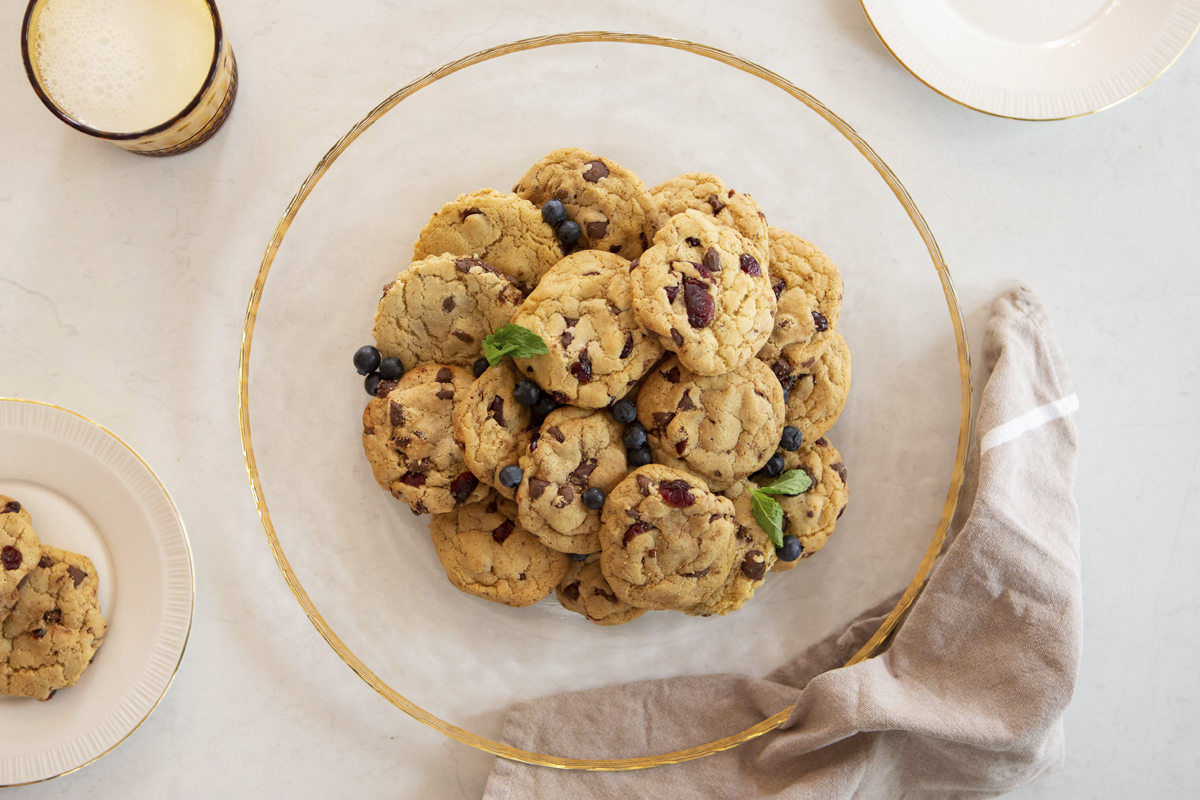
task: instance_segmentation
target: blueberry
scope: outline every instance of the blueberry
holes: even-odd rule
[[[489,361],[485,358],[480,358],[473,363],[473,373],[476,378],[479,378],[486,370],[489,366]]]
[[[526,379],[518,382],[515,387],[513,393],[514,398],[517,403],[528,406],[532,406],[536,404],[542,396],[542,392],[535,382]]]
[[[382,379],[379,372],[373,372],[366,376],[364,383],[365,390],[369,395],[374,396],[376,395],[376,391],[381,380]]]
[[[523,478],[523,470],[518,466],[514,465],[510,465],[503,468],[499,474],[499,480],[502,486],[509,488],[514,488],[520,484]]]
[[[366,345],[355,351],[353,358],[353,362],[356,369],[360,375],[366,375],[374,371],[379,367],[381,358],[380,354],[376,347],[370,345]]]
[[[622,441],[627,450],[633,450],[644,446],[647,441],[647,435],[646,430],[640,422],[635,421],[626,426],[622,437]]]
[[[802,437],[801,432],[796,426],[784,426],[781,439],[780,446],[783,450],[790,451],[795,451],[799,449],[802,443]]]
[[[404,368],[399,358],[391,358],[383,359],[378,369],[381,379],[393,381],[397,381],[404,375]]]
[[[631,467],[636,468],[647,465],[652,462],[652,456],[650,450],[647,446],[642,446],[629,451],[627,455],[627,461]]]
[[[623,399],[615,402],[611,409],[612,416],[619,422],[624,423],[632,423],[636,418],[636,406],[629,400]]]
[[[581,498],[584,505],[588,508],[594,510],[598,510],[603,507],[605,500],[605,494],[603,490],[597,487],[592,487],[583,492]]]
[[[574,554],[573,552],[570,556],[572,560],[578,562],[582,562],[586,561],[590,554]]]
[[[559,224],[555,229],[556,236],[563,246],[570,247],[577,243],[582,233],[580,226],[572,220],[567,220]]]
[[[764,472],[771,477],[775,477],[781,474],[785,466],[784,458],[781,454],[776,453],[767,461],[764,467]]]
[[[782,546],[777,549],[777,556],[781,561],[788,562],[796,561],[800,556],[803,550],[803,546],[796,536],[789,534],[782,537]]]
[[[567,212],[562,202],[556,199],[552,199],[544,204],[541,210],[542,219],[553,228],[555,228],[567,219]]]
[[[532,410],[534,415],[543,419],[553,411],[560,407],[550,394],[543,394],[534,406]]]

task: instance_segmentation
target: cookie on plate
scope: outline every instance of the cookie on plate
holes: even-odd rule
[[[433,515],[430,527],[434,547],[451,583],[463,592],[508,606],[523,607],[535,603],[553,590],[562,579],[571,561],[567,554],[549,549],[519,525],[515,504],[492,493],[482,501],[468,504],[448,513]]]
[[[563,203],[568,219],[579,226],[581,234],[576,248],[599,250],[617,254],[628,260],[638,257],[648,246],[657,229],[659,218],[657,207],[644,184],[638,176],[609,159],[599,157],[578,148],[562,148],[548,154],[530,168],[513,189],[514,193],[530,201],[540,210],[547,201],[558,200]]]
[[[583,493],[595,487],[608,494],[627,474],[626,452],[621,440],[623,428],[608,412],[566,406],[549,413],[520,460],[523,476],[516,495],[519,517],[523,526],[550,548],[567,553],[590,553],[599,551],[600,510],[589,508],[584,502]]]
[[[802,559],[810,557],[824,546],[848,502],[847,471],[837,450],[824,438],[819,438],[794,452],[783,451],[785,470],[802,469],[809,475],[813,485],[805,492],[795,496],[775,496],[784,512],[782,534],[796,536],[801,544],[801,553],[799,559],[789,562],[777,559],[771,570],[778,572],[790,570]]]
[[[711,491],[722,491],[763,467],[779,445],[784,423],[784,394],[779,382],[767,366],[754,358],[733,371],[719,376],[698,375],[683,368],[677,357],[670,357],[655,367],[642,385],[637,402],[638,419],[647,431],[648,444],[656,462],[690,473],[704,480]]]
[[[748,240],[731,227],[691,208],[667,221],[655,237],[654,242],[631,271],[634,307],[639,323],[659,336],[665,348],[678,354],[680,362],[691,371],[705,375],[717,375],[732,371],[753,358],[770,336],[774,324],[776,303],[769,276],[759,263]]]
[[[453,421],[455,436],[462,445],[466,465],[481,481],[495,489],[505,498],[511,500],[515,498],[515,486],[509,488],[502,483],[500,474],[506,467],[518,466],[521,452],[521,437],[531,430],[531,408],[516,402],[513,395],[516,384],[521,378],[511,359],[504,359],[498,366],[488,368],[472,385],[460,402],[456,402]]]
[[[724,615],[742,608],[764,582],[766,573],[772,568],[777,559],[776,549],[767,535],[754,519],[748,481],[739,481],[723,494],[734,502],[735,552],[731,568],[724,584],[704,601],[686,610],[689,615],[701,616]]]
[[[847,343],[840,333],[835,331],[818,356],[807,359],[784,381],[789,386],[786,407],[786,424],[796,426],[801,432],[803,441],[812,442],[824,435],[836,422],[845,406],[851,379],[851,356]]]
[[[39,540],[33,529],[30,516],[17,500],[0,494],[0,623],[4,620],[18,600],[18,585],[38,563],[42,550]]]
[[[836,329],[840,315],[843,293],[843,285],[839,270],[815,245],[796,235],[772,226],[769,230],[771,280],[778,307],[773,330],[757,356],[773,368],[783,381],[793,374],[803,371],[803,364],[819,355]]]
[[[423,228],[414,247],[413,260],[417,261],[444,253],[456,256],[467,256],[479,258],[513,279],[526,295],[536,286],[541,278],[564,254],[552,227],[544,221],[539,209],[529,201],[514,194],[503,194],[492,189],[483,189],[462,195],[442,207]]]
[[[377,347],[383,357],[398,357],[407,371],[425,362],[468,367],[481,357],[483,339],[508,322],[525,297],[511,278],[480,259],[437,254],[413,263],[386,286],[376,309],[373,333]]]
[[[655,463],[636,469],[610,493],[603,509],[603,524],[600,533],[602,571],[618,598],[638,608],[686,610],[704,602],[724,586],[735,555],[734,505],[728,498],[709,492],[700,478]]]
[[[666,219],[682,213],[689,208],[707,214],[739,231],[753,246],[755,255],[764,269],[769,267],[768,227],[765,216],[757,204],[749,195],[728,189],[720,178],[709,173],[695,172],[677,176],[654,187],[650,190],[662,217]]]
[[[639,325],[633,311],[628,261],[619,256],[594,249],[570,254],[552,268],[514,316],[513,322],[538,334],[547,343],[550,353],[516,360],[519,368],[562,403],[593,408],[604,407],[623,396],[663,353],[663,347]]]
[[[557,588],[557,597],[563,607],[583,616],[593,623],[602,626],[618,625],[637,619],[646,613],[646,609],[636,608],[626,603],[616,596],[602,571],[600,564],[600,552],[577,558],[573,557],[565,575]]]
[[[106,633],[107,625],[100,611],[97,593],[98,577],[93,564],[84,556],[44,545],[38,563],[21,584],[18,602],[0,627],[0,693],[47,700],[59,689],[74,685],[91,662]]]
[[[474,381],[471,373],[458,367],[427,363],[404,374],[398,382],[381,382],[376,397],[370,400],[363,413],[363,446],[375,477],[380,486],[408,504],[416,513],[446,513],[461,505],[482,500],[490,490],[466,467],[462,449],[454,435],[453,419],[456,403],[467,396]]]

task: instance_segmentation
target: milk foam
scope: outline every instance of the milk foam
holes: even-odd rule
[[[104,132],[117,133],[140,131],[162,123],[181,112],[200,90],[211,66],[215,39],[214,25],[204,0],[47,0],[30,39],[43,86],[55,103],[74,119]]]

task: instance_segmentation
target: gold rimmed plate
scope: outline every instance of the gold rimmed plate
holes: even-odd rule
[[[853,660],[870,657],[921,588],[953,513],[965,467],[971,399],[967,345],[949,274],[929,228],[896,176],[850,126],[806,92],[757,65],[704,45],[640,34],[582,32],[523,40],[474,54],[418,79],[386,99],[329,150],[289,205],[267,248],[249,304],[240,363],[240,421],[247,470],[265,532],[286,580],[313,624],[348,666],[396,707],[457,740],[504,757],[565,769],[635,769],[702,757],[768,732],[786,720],[787,708],[754,726],[653,757],[586,760],[569,753],[531,753],[497,742],[504,715],[513,704],[547,694],[671,676],[724,672],[764,675],[858,610],[908,587],[884,628]],[[685,171],[709,171],[757,199],[771,223],[814,240],[840,267],[847,287],[840,326],[854,356],[854,381],[845,413],[828,436],[850,469],[851,503],[826,549],[787,574],[772,575],[750,604],[730,617],[701,619],[663,611],[614,628],[599,628],[560,608],[552,596],[526,609],[507,608],[462,594],[449,584],[430,543],[427,516],[417,517],[376,485],[361,448],[362,381],[349,362],[354,349],[368,342],[379,289],[409,263],[416,234],[432,212],[461,193],[488,186],[507,191],[542,154],[561,146],[579,146],[630,167],[651,185]]]
[[[22,502],[42,543],[87,555],[98,571],[100,608],[108,623],[108,633],[93,662],[75,686],[61,690],[47,702],[0,696],[0,787],[37,782],[72,772],[103,756],[131,735],[157,706],[172,681],[186,647],[192,617],[194,593],[192,561],[185,529],[170,495],[146,462],[117,436],[96,423],[63,408],[30,400],[0,398],[0,493]]]

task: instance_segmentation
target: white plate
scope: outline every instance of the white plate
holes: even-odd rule
[[[106,754],[131,734],[155,708],[172,681],[185,648],[191,624],[194,591],[190,550],[182,521],[170,496],[146,463],[116,436],[93,422],[65,409],[32,401],[0,398],[0,493],[17,499],[29,512],[42,542],[86,555],[95,565],[100,577],[99,598],[109,631],[93,663],[77,684],[44,703],[22,698],[0,697],[0,787],[50,779],[75,770]]]
[[[1105,109],[1137,93],[1164,72],[1185,49],[1200,25],[1200,0],[910,0],[861,0],[865,13],[885,45],[907,70],[935,91],[973,109],[998,116],[1030,120],[1064,119]]]

